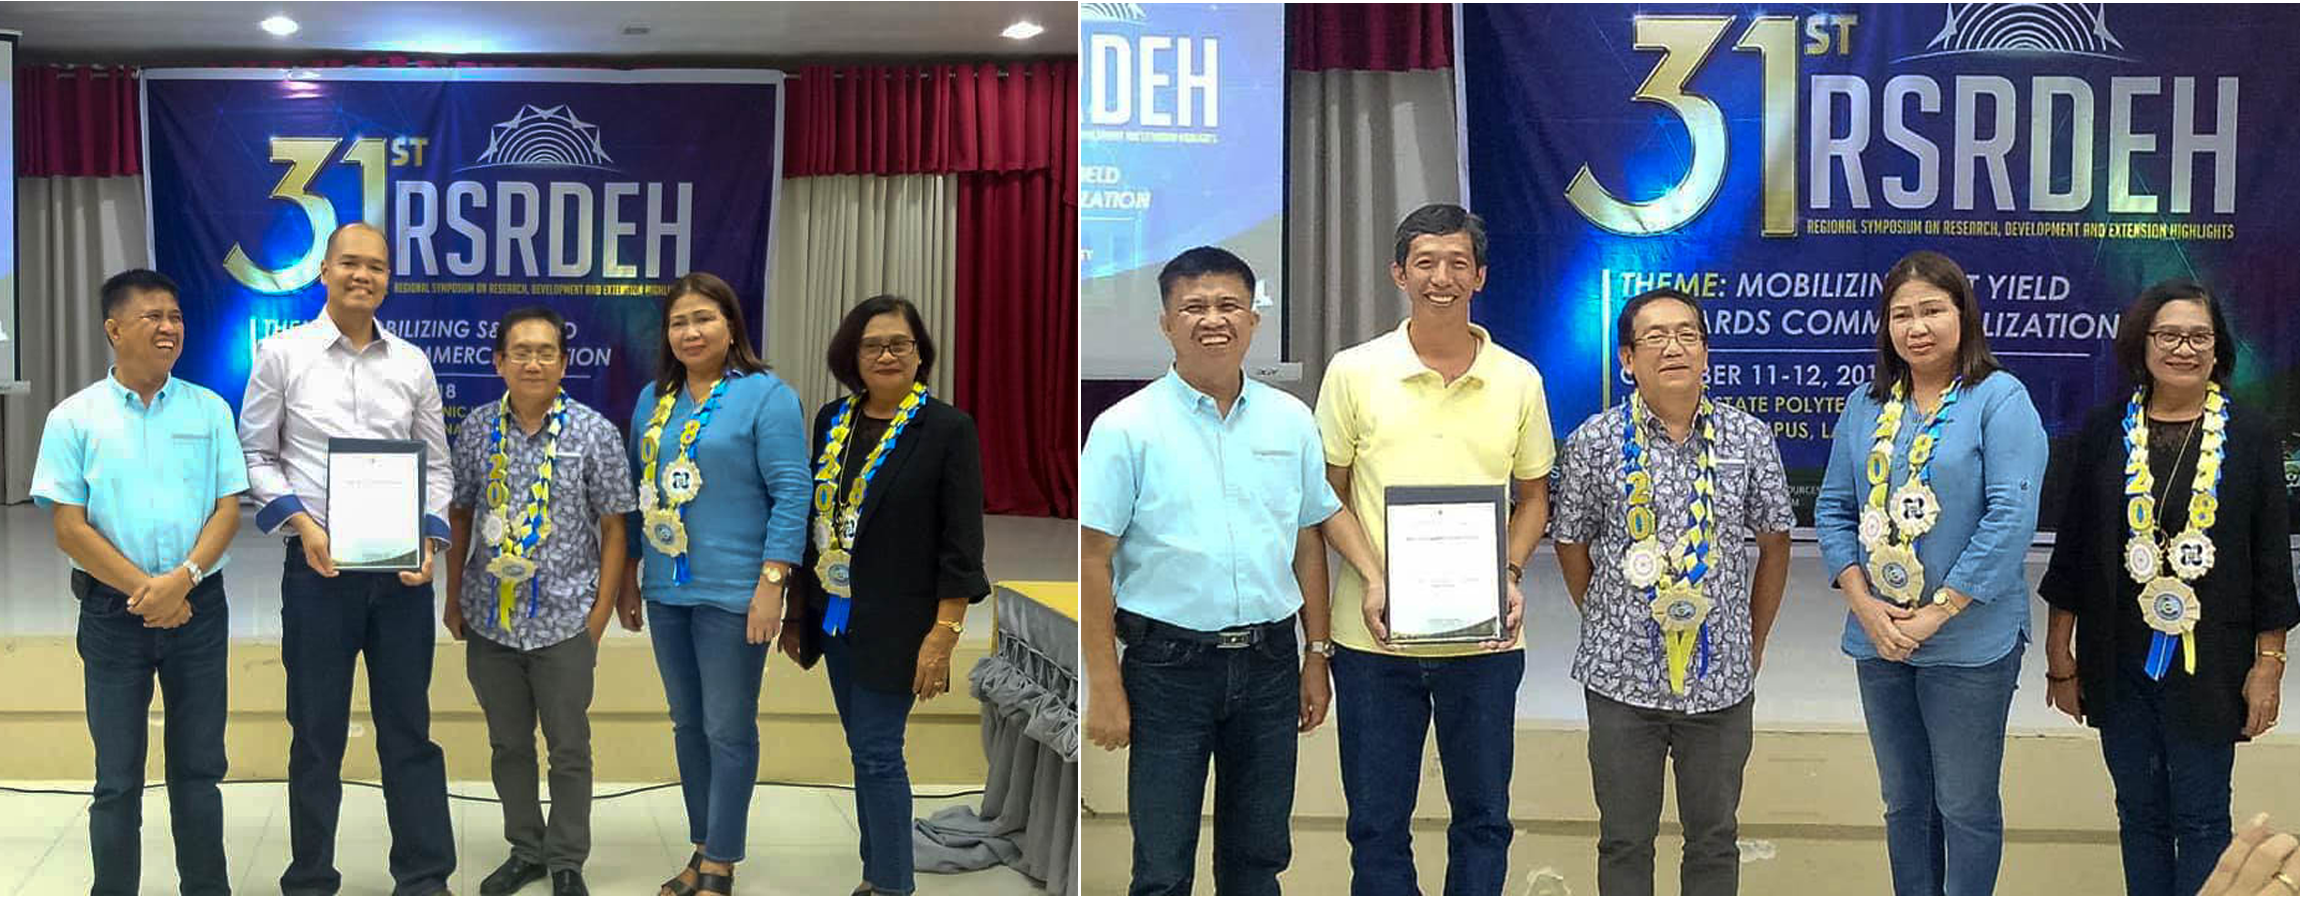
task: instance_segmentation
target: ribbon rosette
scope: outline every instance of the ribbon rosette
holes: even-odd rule
[[[1681,696],[1687,692],[1686,679],[1705,620],[1711,609],[1711,603],[1702,591],[1680,582],[1656,593],[1650,607],[1651,615],[1661,630],[1669,682],[1673,692]]]
[[[1888,539],[1889,519],[1882,511],[1874,509],[1865,509],[1860,518],[1858,534],[1862,546],[1873,551],[1884,543]]]
[[[510,553],[505,553],[494,558],[487,567],[488,572],[505,583],[515,583],[524,582],[533,577],[537,570],[536,564],[522,556]]]
[[[481,526],[481,537],[485,545],[500,545],[506,536],[507,526],[503,517],[491,511],[483,520]]]
[[[666,508],[648,509],[644,517],[643,528],[649,543],[665,556],[676,557],[685,553],[687,546],[687,534],[676,512]]]
[[[1883,596],[1904,607],[1913,605],[1921,594],[1924,578],[1924,570],[1921,562],[1911,548],[1905,545],[1892,544],[1872,553],[1869,565],[1870,580]]]
[[[2202,578],[2216,563],[2216,549],[2212,541],[2196,528],[2190,527],[2174,538],[2167,549],[2171,570],[2182,580],[2192,582]]]
[[[1652,587],[1658,583],[1663,572],[1664,562],[1663,552],[1657,541],[1650,537],[1630,545],[1622,557],[1621,572],[1631,586],[1640,590]]]
[[[2135,582],[2145,582],[2158,574],[2161,564],[2158,547],[2153,541],[2141,536],[2134,536],[2128,540],[2125,548],[2124,561],[2127,574]]]
[[[1889,516],[1902,533],[1913,537],[1927,533],[1937,521],[1939,514],[1939,504],[1936,496],[1928,484],[1916,480],[1911,480],[1893,493],[1889,503]]]

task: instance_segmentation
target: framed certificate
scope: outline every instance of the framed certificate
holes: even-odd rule
[[[1505,568],[1507,505],[1506,484],[1460,486],[1397,486],[1385,488],[1385,562],[1387,598],[1386,624],[1395,644],[1470,643],[1504,638],[1507,607]]]
[[[331,559],[340,571],[412,571],[420,568],[422,559],[422,513],[425,494],[426,448],[420,441],[329,438],[326,476],[328,517],[327,530]]]

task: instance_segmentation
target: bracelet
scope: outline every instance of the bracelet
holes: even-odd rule
[[[2274,659],[2281,663],[2288,661],[2287,652],[2283,650],[2259,649],[2256,654],[2260,657]]]
[[[2049,683],[2062,683],[2076,679],[2079,677],[2078,673],[2073,673],[2063,676],[2056,676],[2047,671],[2047,679]]]
[[[1511,574],[1513,581],[1518,581],[1523,579],[1524,573],[1523,567],[1513,561],[1504,566]]]
[[[205,580],[205,574],[202,570],[191,558],[187,557],[180,566],[188,570],[192,576],[192,582],[195,586]]]

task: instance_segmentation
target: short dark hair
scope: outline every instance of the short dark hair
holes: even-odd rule
[[[2153,378],[2146,365],[2149,332],[2163,306],[2174,301],[2196,301],[2207,309],[2216,338],[2213,350],[2213,364],[2208,378],[2223,383],[2231,376],[2237,360],[2237,349],[2220,302],[2200,283],[2186,278],[2175,278],[2158,282],[2143,291],[2121,316],[2114,342],[2115,356],[2130,385],[2154,389]]]
[[[1950,295],[1958,310],[1960,331],[1955,370],[1969,389],[2003,368],[1988,347],[1976,295],[1966,271],[1952,259],[1937,252],[1921,250],[1910,253],[1894,264],[1884,279],[1876,306],[1877,328],[1877,361],[1875,377],[1869,388],[1869,396],[1880,403],[1889,399],[1892,386],[1910,379],[1910,368],[1893,347],[1890,325],[1890,308],[1893,295],[1904,285],[1915,280],[1936,287]]]
[[[134,293],[153,291],[163,291],[180,300],[180,291],[177,284],[169,277],[157,271],[139,268],[126,270],[112,276],[105,281],[100,290],[101,309],[106,319],[112,318]]]
[[[1475,264],[1481,268],[1487,265],[1488,240],[1483,219],[1458,204],[1432,203],[1418,208],[1403,219],[1397,228],[1395,238],[1395,265],[1404,266],[1409,258],[1412,241],[1419,236],[1442,236],[1466,231],[1471,239]]]
[[[853,393],[860,394],[867,392],[859,364],[862,336],[870,321],[880,315],[898,312],[902,314],[915,342],[919,365],[915,377],[918,383],[931,381],[931,370],[936,357],[935,346],[915,305],[905,298],[895,295],[883,294],[868,298],[855,306],[845,315],[830,342],[825,360],[833,377]]]
[[[330,233],[326,241],[323,253],[324,258],[333,258],[339,236],[354,229],[362,229],[374,232],[385,240],[387,256],[389,251],[389,237],[378,227],[363,220],[355,220],[344,223]]]
[[[508,346],[508,335],[515,326],[524,322],[540,320],[550,323],[557,340],[558,349],[564,354],[566,347],[566,321],[562,315],[549,307],[532,305],[510,310],[502,316],[494,340],[494,352],[499,355],[505,352]]]
[[[1158,277],[1162,308],[1170,301],[1174,285],[1181,280],[1216,275],[1235,275],[1241,279],[1248,294],[1252,295],[1257,283],[1256,276],[1251,268],[1244,260],[1228,250],[1213,246],[1199,246],[1187,250],[1173,258],[1161,271]]]
[[[668,324],[672,308],[679,298],[692,294],[712,301],[728,324],[731,342],[725,365],[730,369],[743,373],[763,372],[770,368],[754,351],[749,330],[733,288],[722,279],[709,272],[690,272],[665,287],[661,295],[660,343],[656,378],[657,396],[668,396],[687,379],[686,367],[677,357],[670,341]]]
[[[1708,337],[1703,312],[1697,300],[1690,295],[1675,288],[1664,287],[1647,291],[1630,299],[1619,312],[1616,323],[1617,341],[1619,348],[1626,350],[1635,347],[1636,335],[1632,333],[1637,315],[1648,303],[1661,300],[1675,300],[1685,305],[1693,312],[1697,327],[1704,339]]]

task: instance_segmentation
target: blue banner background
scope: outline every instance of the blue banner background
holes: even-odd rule
[[[262,270],[288,270],[326,236],[305,209],[272,193],[295,194],[296,166],[273,159],[282,139],[337,140],[302,192],[322,198],[338,223],[366,217],[393,238],[392,283],[377,319],[431,354],[452,430],[469,408],[501,395],[491,355],[495,322],[508,309],[534,304],[555,307],[571,324],[568,394],[623,424],[656,363],[661,337],[658,290],[687,271],[712,271],[735,287],[757,341],[768,279],[769,231],[780,168],[779,72],[598,72],[538,69],[269,74],[252,78],[246,70],[158,70],[145,73],[146,167],[154,266],[180,282],[188,336],[176,375],[212,388],[238,408],[257,339],[318,316],[326,294],[313,269],[259,289],[228,271],[225,262],[235,244]],[[607,271],[607,185],[636,185],[619,202],[621,273]],[[683,225],[689,261],[679,268],[676,234],[656,235],[656,265],[648,266],[651,188],[666,222]],[[447,218],[451,184],[475,193],[456,202],[477,240]],[[377,176],[346,158],[364,152],[383,165],[381,197],[369,196]],[[590,194],[589,216],[572,196],[553,197],[557,185],[582,185]],[[533,275],[515,232],[533,224]],[[427,264],[409,232],[433,225]],[[448,268],[458,258],[485,264],[477,274],[458,274]],[[684,184],[692,204],[682,222],[676,202]],[[537,204],[520,197],[519,183],[534,185]],[[577,251],[584,232],[591,246],[586,263]]]
[[[2147,285],[2168,277],[2196,277],[2223,299],[2242,346],[2233,389],[2240,414],[2271,416],[2288,449],[2300,440],[2300,308],[2285,295],[2300,279],[2300,176],[2289,151],[2300,144],[2300,67],[2290,61],[2300,10],[2287,6],[2060,5],[1878,5],[1506,6],[1460,6],[1462,105],[1470,197],[1491,228],[1490,281],[1475,313],[1501,342],[1527,355],[1544,371],[1560,439],[1627,389],[1613,354],[1612,316],[1627,297],[1664,282],[1701,296],[1712,327],[1711,391],[1775,424],[1805,525],[1842,398],[1865,382],[1874,363],[1876,280],[1896,259],[1917,248],[1944,251],[1974,275],[1993,350],[2024,381],[2056,439],[2069,437],[2092,408],[2127,391],[2111,353],[2116,314]],[[1687,180],[1700,149],[1721,155],[1722,179],[1689,219],[1641,236],[1599,226],[1566,197],[1581,168],[1621,202],[1653,201]],[[1693,45],[1677,61],[1694,61],[1684,89],[1716,105],[1723,130],[1698,136],[1672,108],[1631,95],[1670,85],[1653,76],[1665,53],[1635,46],[1637,19],[1729,18],[1705,54]],[[2120,78],[2146,78],[2158,91],[2130,99],[2130,131],[2155,138],[2126,165],[2132,191],[2157,195],[2157,213],[2110,212],[2114,95]],[[2031,186],[2039,76],[2071,77],[2090,90],[2091,108],[2063,94],[2041,118],[2051,146],[2047,191],[2073,192],[2072,170],[2091,181],[2090,202],[2064,213],[2035,202]],[[2217,156],[2201,153],[2187,163],[2191,208],[2172,210],[2175,129],[2209,133],[2235,128],[2233,210],[2216,208]],[[1869,205],[1858,207],[1842,160],[1827,167],[1826,202],[1812,164],[1827,140],[1859,135],[1851,97],[1834,89],[1826,113],[1814,113],[1815,96],[1857,79],[1866,90],[1867,147],[1857,153]],[[1773,152],[1775,190],[1791,194],[1789,234],[1767,235],[1766,66],[1792,66],[1793,103],[1771,87],[1790,138]],[[1919,158],[1889,133],[1887,96],[1901,101],[1906,129],[1936,146],[1935,198],[1898,207],[1885,195],[1886,178],[1916,188]],[[2009,136],[2007,195],[1995,191],[1985,163],[1959,163],[1958,132],[1980,145]],[[1749,47],[1758,15],[1791,19],[1772,55]],[[1938,88],[1934,112],[1889,88],[1902,75]],[[2013,91],[2010,135],[2000,134],[1991,77]],[[2075,164],[2071,148],[2082,112],[2089,112],[2090,164]],[[2237,78],[2237,123],[2217,121],[2226,78]],[[2176,122],[2177,78],[2193,78],[2193,113]],[[1971,169],[1971,208],[1957,209],[1956,173]],[[2125,234],[2156,225],[2188,230],[2137,237]],[[2300,478],[2300,460],[2287,455],[2287,486]],[[1978,98],[1964,110],[1958,96],[1968,85]]]

